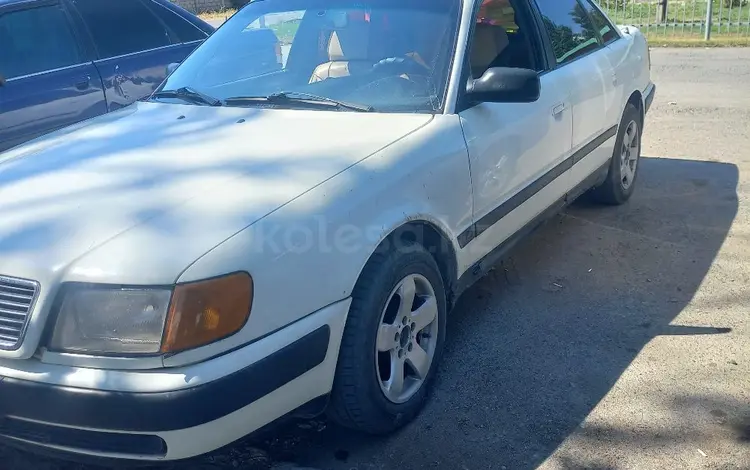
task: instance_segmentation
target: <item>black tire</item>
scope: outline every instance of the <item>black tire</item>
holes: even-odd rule
[[[444,284],[435,259],[418,243],[407,244],[374,254],[365,267],[354,289],[352,303],[343,335],[328,413],[333,420],[346,427],[366,433],[380,435],[392,432],[413,420],[423,407],[440,361],[444,344],[447,307]],[[426,377],[420,389],[405,403],[394,403],[387,398],[381,389],[376,366],[376,341],[382,313],[391,293],[401,280],[412,274],[419,274],[428,280],[434,290],[438,309],[438,332],[435,352]]]
[[[610,163],[606,179],[602,184],[592,189],[590,194],[593,201],[603,204],[614,205],[621,205],[628,201],[635,189],[639,168],[643,126],[643,120],[640,112],[633,104],[628,103],[619,126],[614,151]],[[625,187],[623,181],[623,176],[621,168],[621,151],[628,125],[632,122],[637,123],[638,127],[637,133],[639,142],[637,159],[638,163],[635,168],[635,174],[629,186]]]

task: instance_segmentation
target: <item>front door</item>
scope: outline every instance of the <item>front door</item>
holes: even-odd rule
[[[479,103],[459,112],[468,147],[474,193],[475,226],[473,235],[460,240],[466,247],[469,265],[479,260],[565,195],[567,182],[561,177],[569,167],[566,162],[571,152],[572,114],[568,90],[560,85],[555,72],[545,73],[539,45],[533,42],[538,35],[528,18],[528,10],[519,10],[519,2],[504,0],[485,0],[480,10],[471,44],[471,74],[476,79],[490,66],[531,68],[538,70],[541,75],[541,95],[538,101],[531,103],[508,104],[500,103]]]
[[[40,2],[21,9],[5,10],[0,13],[0,74],[6,80],[0,88],[0,152],[48,132],[107,112],[100,76],[93,64],[87,61],[81,52],[66,14],[57,2]]]

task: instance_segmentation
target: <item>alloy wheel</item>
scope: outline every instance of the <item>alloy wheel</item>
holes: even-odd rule
[[[637,121],[630,121],[623,137],[621,152],[621,182],[623,189],[627,191],[632,185],[635,179],[636,171],[640,154],[640,142],[639,127]]]
[[[438,337],[438,305],[433,287],[425,277],[417,274],[407,276],[398,283],[391,293],[382,313],[376,343],[376,368],[381,389],[386,398],[394,403],[404,403],[414,396],[424,384],[435,354]]]

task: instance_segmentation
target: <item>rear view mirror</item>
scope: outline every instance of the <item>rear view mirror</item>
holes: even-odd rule
[[[171,75],[174,71],[179,65],[179,63],[171,63],[167,65],[166,70],[167,76]]]
[[[514,103],[528,103],[538,101],[541,90],[541,85],[539,77],[536,71],[528,69],[497,67],[487,69],[480,78],[470,79],[467,85],[467,95],[472,101],[479,102]]]

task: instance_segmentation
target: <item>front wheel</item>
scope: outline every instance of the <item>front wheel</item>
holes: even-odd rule
[[[611,160],[606,180],[592,191],[592,195],[595,201],[606,204],[617,205],[624,204],[632,195],[634,191],[641,151],[642,119],[639,110],[633,105],[629,103],[626,108],[619,128],[613,156]]]
[[[334,420],[347,427],[373,434],[385,434],[395,430],[412,420],[423,407],[442,352],[445,335],[446,300],[443,282],[434,258],[419,244],[408,244],[403,247],[376,254],[368,263],[355,287],[352,304],[343,337],[332,394],[329,413]]]

